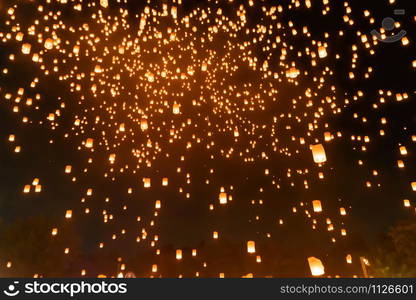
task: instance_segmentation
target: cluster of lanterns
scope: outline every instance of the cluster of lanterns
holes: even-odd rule
[[[263,221],[263,215],[255,210],[271,200],[265,194],[295,189],[307,192],[315,184],[324,184],[333,172],[337,155],[329,145],[345,138],[364,154],[375,137],[368,135],[345,136],[343,132],[334,129],[328,118],[343,113],[345,107],[366,97],[365,92],[356,89],[342,97],[335,78],[338,74],[351,81],[371,78],[372,67],[364,68],[362,79],[358,71],[360,53],[376,52],[378,42],[357,30],[358,41],[347,53],[336,53],[334,43],[345,34],[343,29],[314,36],[308,26],[299,25],[294,18],[284,22],[283,14],[289,16],[293,9],[315,9],[313,0],[295,1],[287,7],[277,3],[270,7],[257,0],[233,6],[233,14],[226,14],[214,0],[187,13],[182,8],[180,0],[159,4],[149,0],[141,12],[131,12],[119,1],[99,0],[95,1],[56,1],[57,9],[49,1],[33,4],[37,19],[31,24],[20,23],[20,11],[29,8],[27,3],[17,3],[5,10],[5,29],[0,34],[1,43],[17,49],[8,54],[8,65],[2,66],[2,76],[7,77],[15,62],[22,61],[35,67],[37,73],[32,82],[13,91],[0,85],[0,95],[22,123],[35,125],[61,135],[62,140],[69,140],[73,150],[87,157],[83,163],[68,160],[59,171],[81,192],[77,208],[73,207],[77,220],[95,209],[92,199],[119,207],[120,215],[105,207],[98,215],[103,224],[119,222],[120,232],[110,230],[97,241],[97,250],[115,244],[127,231],[134,230],[134,243],[144,244],[157,256],[161,254],[158,224],[173,195],[186,201],[202,201],[192,187],[196,180],[213,190],[213,195],[206,207],[208,213],[215,214],[232,208],[234,202],[248,202],[253,208],[247,226],[254,227]],[[283,227],[291,216],[305,215],[303,221],[311,225],[311,230],[320,230],[331,244],[347,236],[346,221],[348,203],[339,202],[335,215],[327,210],[326,202],[320,196],[287,203],[285,211],[268,211],[263,214],[276,214],[273,226]],[[237,162],[242,169],[234,172],[241,178],[257,177],[263,183],[256,189],[257,199],[236,199],[237,191],[244,189],[244,183],[226,177],[230,182],[217,184],[222,170],[217,161]],[[64,96],[52,101],[37,88],[47,80],[58,80],[69,89],[73,97],[64,101]],[[408,101],[410,92],[380,90],[375,109],[390,99],[399,102]],[[251,240],[241,250],[259,264],[268,263],[256,241]],[[129,199],[143,195],[152,211],[145,216],[130,208]],[[91,170],[102,170],[105,184],[120,192],[118,198],[102,195],[106,190],[94,187],[98,177]],[[312,276],[326,275],[322,260],[313,256],[298,258],[308,262]],[[338,21],[349,31],[355,24],[350,3],[344,1],[345,14]],[[397,167],[405,170],[407,156],[411,155],[411,147],[399,143]],[[193,151],[206,153],[207,160],[197,164],[198,171],[192,171],[188,164],[193,158]],[[265,21],[251,26],[247,21],[250,10],[259,8]],[[42,189],[38,178],[23,186],[23,194],[40,193]],[[67,3],[73,13],[82,12],[90,17],[81,22],[76,18],[66,20],[63,13]],[[220,242],[223,237],[222,228],[205,228],[212,243]],[[372,179],[366,179],[363,185],[367,190],[378,186],[379,170],[371,170]],[[162,276],[160,266],[151,260],[148,270],[150,277]],[[337,70],[330,62],[335,60],[349,61],[349,70]],[[270,241],[272,229],[251,238]],[[384,116],[381,120],[379,135],[385,137],[387,120]],[[303,167],[276,167],[281,161],[296,164],[303,163]],[[10,144],[22,141],[17,133],[8,134]],[[181,248],[174,253],[177,261],[187,260]],[[330,2],[324,0],[322,17],[331,11]],[[35,121],[33,110],[46,113],[41,121]],[[68,208],[64,214],[66,223],[73,218],[73,210]],[[352,264],[352,255],[345,253],[341,263]],[[365,124],[368,119],[356,112],[353,118]],[[64,234],[65,229],[52,228],[52,236]],[[126,227],[130,219],[140,224],[136,229]],[[406,198],[403,202],[404,208],[413,208],[412,202]],[[365,11],[362,17],[371,20],[371,11]],[[15,144],[13,152],[20,154],[22,147]],[[416,181],[410,181],[411,190],[416,192]],[[69,103],[75,112],[72,116],[66,109]],[[408,46],[411,41],[404,37],[401,45]],[[69,246],[64,249],[64,255],[70,255]],[[204,262],[196,276],[208,265]],[[70,122],[60,120],[68,114]],[[192,249],[192,257],[197,256],[197,249]],[[81,275],[86,276],[87,270],[82,268]],[[262,170],[260,175],[256,173],[256,166]],[[362,166],[366,163],[360,159],[357,164]],[[218,277],[225,277],[226,273],[220,272]],[[255,277],[250,272],[245,278]],[[47,143],[54,144],[52,137]]]

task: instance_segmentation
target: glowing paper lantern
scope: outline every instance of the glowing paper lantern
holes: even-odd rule
[[[314,162],[317,163],[323,163],[327,161],[325,150],[322,144],[319,144],[315,145],[311,145],[311,149],[313,156]]]
[[[227,194],[225,193],[220,193],[219,197],[220,203],[221,204],[226,204],[227,202]]]
[[[49,38],[45,40],[44,47],[49,50],[51,50],[53,47],[53,43],[54,43],[53,39]]]
[[[65,218],[68,219],[72,218],[72,210],[67,210],[66,213]]]
[[[149,178],[143,178],[144,186],[144,188],[150,188],[151,186],[151,179]]]
[[[158,200],[155,202],[155,207],[156,209],[160,209],[161,207],[161,202],[162,201]]]
[[[406,207],[410,207],[411,205],[410,201],[407,199],[405,199],[404,202],[404,206]]]
[[[159,267],[155,264],[153,264],[152,267],[152,272],[155,273],[157,272],[158,268]]]
[[[100,4],[103,8],[107,8],[108,6],[108,0],[100,0]]]
[[[349,253],[346,257],[346,260],[348,264],[351,264],[352,262],[352,257]]]
[[[319,200],[314,200],[313,202],[312,200],[313,208],[314,212],[322,212],[322,208],[321,201]]]
[[[145,131],[146,130],[148,129],[148,123],[147,119],[142,119],[140,123],[141,130]]]
[[[255,247],[255,242],[253,241],[248,241],[247,244],[247,252],[250,253],[254,253],[256,252]]]
[[[411,185],[413,191],[416,191],[416,182],[412,182]]]
[[[324,267],[321,260],[315,257],[309,257],[308,260],[309,265],[311,273],[314,276],[320,276],[325,274]]]
[[[181,260],[182,258],[182,250],[181,249],[177,249],[176,252],[176,258],[177,260]]]
[[[320,46],[318,49],[318,53],[320,58],[325,58],[327,56],[327,52],[325,47],[324,46]]]
[[[180,114],[180,105],[178,104],[174,104],[173,107],[173,114]]]
[[[90,148],[94,147],[93,146],[94,140],[91,138],[89,138],[86,140],[85,147]]]
[[[65,172],[66,174],[70,174],[72,171],[72,166],[71,165],[67,165],[65,168]]]
[[[31,44],[27,43],[26,43],[22,45],[22,53],[26,55],[30,54],[31,50]]]
[[[24,192],[25,193],[29,193],[31,188],[31,186],[29,185],[25,185],[23,193]]]
[[[168,178],[163,178],[162,181],[162,186],[168,186]]]

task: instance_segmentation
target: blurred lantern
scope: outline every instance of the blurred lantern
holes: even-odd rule
[[[173,114],[180,114],[180,105],[175,103],[173,106]]]
[[[225,193],[220,193],[219,197],[220,203],[221,204],[226,204],[227,202],[227,194]]]
[[[255,242],[253,241],[248,241],[247,244],[247,252],[250,253],[254,253],[256,252],[255,247]]]
[[[314,200],[313,202],[312,200],[313,208],[314,212],[322,212],[322,208],[321,201],[319,200]]]
[[[325,47],[324,46],[320,46],[318,49],[318,53],[320,58],[325,58],[327,56],[327,52]]]
[[[158,267],[157,264],[153,264],[152,267],[152,272],[155,273],[158,271]]]
[[[31,50],[31,44],[27,43],[26,43],[22,45],[22,53],[27,55],[30,54]]]
[[[93,146],[94,140],[91,138],[89,138],[86,140],[85,147],[90,148],[94,147]]]
[[[313,156],[314,162],[317,163],[322,163],[327,161],[325,150],[322,144],[318,144],[316,145],[311,145],[311,149]]]
[[[149,178],[143,178],[144,186],[144,188],[150,188],[151,186],[151,179]]]
[[[176,258],[177,260],[181,260],[182,258],[182,250],[181,249],[177,249],[176,252]]]
[[[308,260],[309,265],[311,273],[314,276],[320,276],[325,274],[324,267],[321,260],[315,257],[309,257]]]
[[[168,178],[163,178],[162,181],[162,186],[168,186]]]
[[[155,208],[158,209],[162,208],[161,207],[161,201],[159,200],[157,200],[155,204]]]
[[[44,44],[44,47],[49,50],[51,50],[53,47],[53,43],[54,43],[53,39],[50,38],[46,39],[46,40]]]

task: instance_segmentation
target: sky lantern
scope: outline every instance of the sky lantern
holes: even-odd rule
[[[30,54],[31,50],[31,44],[27,43],[26,43],[22,45],[22,53],[26,55]]]
[[[407,149],[405,146],[401,146],[399,149],[401,155],[404,156],[408,154]]]
[[[322,212],[322,208],[321,201],[319,200],[314,200],[313,202],[312,200],[313,207],[313,211],[316,212]]]
[[[57,228],[53,228],[51,234],[53,235],[51,236],[56,236],[58,233],[58,229]]]
[[[255,247],[255,242],[253,241],[248,241],[247,244],[247,252],[250,253],[254,253],[256,252]]]
[[[168,186],[168,177],[167,179],[166,177],[162,179],[162,186]]]
[[[87,148],[93,148],[94,140],[92,138],[88,138],[86,141],[85,146]]]
[[[143,178],[144,187],[146,188],[150,188],[151,186],[151,179],[149,178]]]
[[[140,123],[141,130],[145,131],[146,130],[148,129],[148,123],[147,119],[143,118]]]
[[[319,46],[318,50],[319,56],[320,58],[324,58],[327,57],[327,51],[325,47],[323,46]]]
[[[31,188],[31,185],[25,185],[24,187],[24,191],[22,192],[26,193],[29,193]]]
[[[180,105],[176,103],[173,105],[173,114],[180,114]]]
[[[325,150],[322,144],[318,144],[314,145],[311,145],[311,149],[313,156],[314,162],[317,163],[323,163],[327,161]]]
[[[100,0],[100,4],[103,8],[107,8],[108,6],[108,0]]]
[[[161,202],[162,201],[158,200],[155,202],[155,207],[156,209],[160,209],[161,207]]]
[[[181,260],[182,258],[182,250],[181,249],[177,249],[176,252],[176,258],[177,260]]]
[[[349,253],[346,257],[346,262],[349,264],[353,263],[352,262],[352,257]]]
[[[70,174],[72,171],[72,166],[71,165],[67,165],[65,168],[65,172],[66,174]]]
[[[224,193],[220,193],[219,196],[220,204],[227,204],[227,194],[223,192]]]
[[[155,273],[158,271],[158,267],[157,264],[153,264],[152,267],[152,272]]]
[[[54,49],[53,48],[54,40],[50,38],[48,38],[45,40],[44,47],[48,50]]]
[[[411,205],[410,200],[406,199],[403,200],[404,204],[404,207],[411,207]]]
[[[66,219],[68,219],[72,218],[72,210],[67,210],[65,216]]]
[[[411,186],[413,191],[416,191],[416,182],[411,182]]]
[[[325,274],[324,267],[321,260],[315,257],[309,257],[308,260],[309,265],[312,276],[321,276]]]

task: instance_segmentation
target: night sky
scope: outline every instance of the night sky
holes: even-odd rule
[[[361,276],[359,256],[368,256],[371,248],[376,247],[388,229],[399,221],[415,219],[415,198],[411,183],[416,180],[415,168],[416,138],[415,80],[416,62],[414,32],[416,17],[410,1],[321,1],[236,1],[122,1],[52,1],[0,1],[0,230],[10,232],[0,236],[0,267],[0,276],[116,276],[119,271],[133,271],[137,276],[178,277],[239,277],[251,273],[255,276],[311,276],[307,257],[317,257],[322,261],[327,276]],[[393,34],[406,29],[406,37],[394,43],[378,42],[371,34],[372,29],[381,30],[383,18],[392,17],[397,21]],[[310,145],[323,144],[326,162],[316,164]],[[256,254],[247,253],[247,241],[256,241]],[[314,212],[313,200],[320,200],[323,212]],[[177,249],[183,250],[183,259],[174,258]],[[405,9],[405,15],[395,15],[395,9]],[[220,203],[221,193],[226,193],[227,203]],[[144,187],[144,179],[150,179],[151,187]],[[163,187],[162,178],[168,178],[168,185]],[[352,256],[352,264],[346,261],[347,254]],[[56,259],[56,268],[47,269]]]

